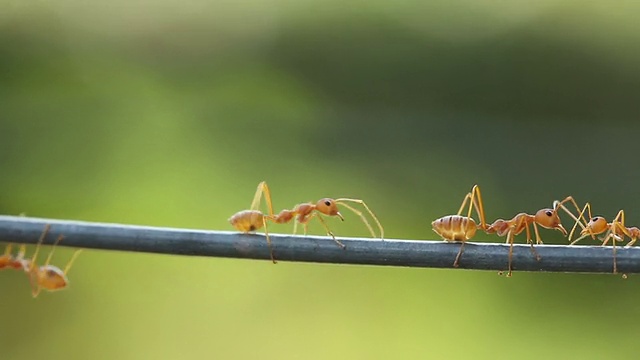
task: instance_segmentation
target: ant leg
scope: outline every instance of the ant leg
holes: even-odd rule
[[[613,262],[613,274],[617,274],[617,252],[616,245],[617,239],[615,235],[612,238],[612,244]]]
[[[51,225],[47,224],[44,229],[39,238],[37,243],[36,248],[32,257],[30,266],[29,267],[29,272],[30,272],[35,268],[36,264],[36,259],[43,241],[49,231]]]
[[[637,238],[636,237],[632,237],[630,241],[625,247],[626,248],[630,248],[637,240]]]
[[[310,220],[311,219],[317,216],[318,215],[314,212],[313,212],[307,216],[304,220],[304,222],[301,222],[303,226],[304,237],[305,236],[307,236],[308,232],[308,224]],[[295,219],[296,222],[298,222],[298,219]]]
[[[32,295],[35,299],[41,291],[40,287],[38,283],[38,270],[36,267],[36,260],[41,246],[43,241],[50,229],[50,224],[46,224],[44,229],[39,238],[33,255],[30,261],[27,272],[29,276],[32,289]]]
[[[324,227],[328,235],[330,235],[335,242],[342,248],[345,249],[346,247],[343,243],[336,239],[334,234],[332,233],[322,216],[316,216],[316,217],[321,223]]]
[[[572,228],[570,232],[568,237],[568,241],[572,244],[585,237],[581,237],[577,240],[573,242],[571,242],[571,238],[572,238],[576,228],[579,223],[583,229],[587,228],[588,227],[584,226],[580,223],[580,219],[584,219],[584,212],[588,209],[589,219],[591,219],[591,207],[589,203],[587,202],[579,214],[579,218],[577,218],[573,217],[576,222]],[[590,234],[593,239],[595,239],[595,235],[591,230],[591,228],[588,228],[589,231],[589,236]],[[586,219],[585,221],[585,225],[587,224]],[[571,216],[572,214],[571,213],[569,212]]]
[[[272,245],[270,237],[268,231],[267,218],[265,217],[262,218],[263,225],[265,229],[265,235],[270,254],[270,257],[273,263],[275,264],[277,263],[275,259],[274,258]]]
[[[456,215],[460,215],[465,207],[467,203],[472,197],[472,193],[470,192],[466,194],[460,207]],[[470,216],[471,212],[471,210],[469,210],[469,212],[468,216]]]
[[[485,217],[482,198],[479,186],[475,184],[471,192],[466,195],[461,206],[458,211],[457,215],[460,215],[465,206],[467,201],[469,201],[469,206],[467,216],[467,218],[471,218],[471,214],[474,206],[475,206],[476,212],[479,218],[480,224],[480,228],[484,230],[487,227]]]
[[[459,260],[463,252],[464,247],[465,243],[465,241],[462,241],[461,244],[459,251],[454,261],[453,266],[457,268],[459,265]]]
[[[538,262],[541,258],[535,249],[533,242],[530,237],[529,226],[527,223],[526,228],[527,232],[528,240],[531,246],[531,251]],[[539,231],[535,222],[533,224],[534,231],[536,238],[536,244],[542,244],[542,240],[540,238]]]
[[[508,268],[507,277],[511,277],[512,275],[512,258],[513,252],[514,238],[513,229],[509,230],[509,231],[507,235],[507,242],[510,244],[508,258]]]
[[[4,254],[0,257],[0,269],[2,269],[8,266],[13,262],[13,258],[11,254],[12,252],[12,244],[10,243],[6,245]]]
[[[471,218],[474,206],[475,206],[476,212],[479,218],[481,228],[484,229],[486,228],[486,223],[483,205],[480,189],[478,185],[474,185],[471,192],[467,193],[464,198],[462,203],[456,215],[460,215],[464,209],[468,200],[469,204],[467,215],[467,218]]]
[[[380,222],[377,217],[367,205],[364,201],[359,199],[343,198],[335,199],[336,203],[340,203],[345,206],[344,202],[352,202],[360,204],[364,207],[374,220],[376,223],[380,231],[380,235],[381,239],[384,239],[384,230]],[[364,218],[361,214],[360,217],[364,219]]]
[[[473,204],[475,205],[477,214],[478,214],[480,223],[483,230],[487,227],[485,216],[484,207],[481,194],[480,189],[478,185],[474,185],[474,186],[471,192],[476,194],[475,200],[472,196]]]
[[[77,249],[74,253],[69,261],[65,267],[64,272],[64,273],[66,276],[68,272],[78,256],[83,250],[84,249]]]
[[[571,202],[576,209],[576,211],[580,213],[580,219],[584,221],[585,226],[580,225],[584,229],[587,223],[587,220],[586,220],[581,212],[580,208],[575,200],[572,196],[568,196],[563,200],[559,202],[555,200],[553,206],[554,210],[557,210],[557,208],[561,208],[566,213],[576,221],[579,221],[577,217],[570,211],[564,206],[564,203],[568,201]]]
[[[272,203],[270,191],[266,183],[266,182],[263,181],[262,184],[264,184],[263,187],[263,189],[265,197],[265,201],[267,204],[268,209],[269,213],[269,216],[274,216],[273,206]]]
[[[588,236],[590,235],[588,234],[586,234],[576,239],[568,245],[573,245],[580,241],[581,240],[587,237]]]
[[[631,234],[627,230],[625,226],[625,218],[624,211],[620,210],[612,222],[612,226],[613,232],[612,231],[613,238],[612,236],[613,254],[613,273],[617,275],[617,268],[616,245],[616,241],[618,241],[618,237],[616,235],[616,230],[622,230],[622,236],[621,240],[624,239],[625,234],[631,238]]]
[[[572,242],[571,242],[571,238],[575,229],[577,224],[575,224],[571,232],[568,237],[569,242],[571,243],[569,245],[573,245],[580,241],[588,236],[590,236],[594,239],[596,238],[595,235],[592,230],[591,227],[587,227],[588,231],[588,233],[581,236]],[[591,207],[589,203],[587,202],[584,207],[580,214],[581,217],[586,209],[587,211],[588,209],[589,219],[591,219],[592,218]]]
[[[32,288],[32,296],[33,298],[37,298],[41,290],[40,286],[38,285],[36,280],[35,279],[34,280],[35,276],[30,276],[30,281]]]
[[[264,193],[267,206],[269,212],[269,216],[273,216],[274,214],[273,208],[272,204],[270,191],[266,182],[263,181],[259,183],[251,205],[251,210],[258,210],[260,203],[261,198],[263,193]]]
[[[21,243],[18,253],[14,259],[14,265],[14,269],[18,269],[18,268],[15,264],[20,264],[20,266],[25,273],[29,273],[29,271],[31,260],[27,259],[25,259],[26,251],[26,245]]]
[[[3,255],[6,256],[10,256],[12,251],[12,244],[10,243],[8,243],[5,248],[5,251]]]
[[[602,242],[602,246],[606,246],[610,239],[612,240],[613,252],[613,274],[617,274],[616,253],[616,248],[615,244],[617,235],[616,236],[615,232],[610,229],[604,238],[601,238]],[[612,226],[613,228],[613,224],[612,222]]]
[[[584,214],[585,208],[581,211],[577,204],[573,198],[570,196],[560,202],[556,201],[555,200],[553,205],[556,210],[559,208],[563,210],[567,214],[575,221],[575,223],[569,235],[569,242],[578,224],[584,230],[589,222],[584,218]],[[577,217],[562,204],[567,201],[571,201],[574,206],[579,214],[579,217]],[[583,224],[580,220],[584,221],[584,226]]]
[[[53,255],[55,248],[64,237],[63,235],[59,235],[55,242],[54,243],[50,252],[48,256],[44,265],[45,266],[49,265]]]
[[[340,204],[353,212],[360,217],[370,232],[373,238],[377,237],[376,236],[373,230],[373,229],[367,220],[363,215],[363,213],[354,208],[347,204],[343,203]]]

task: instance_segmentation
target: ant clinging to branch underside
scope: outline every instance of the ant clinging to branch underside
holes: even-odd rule
[[[83,249],[76,250],[63,270],[55,266],[50,264],[53,254],[55,248],[63,238],[62,234],[57,238],[43,266],[37,266],[37,259],[42,243],[51,226],[47,224],[44,229],[38,240],[34,254],[30,259],[25,257],[26,251],[26,246],[22,244],[17,255],[12,257],[11,252],[12,245],[8,244],[3,255],[0,258],[0,269],[5,267],[22,270],[28,275],[31,285],[33,298],[37,297],[42,289],[49,291],[61,290],[68,287],[69,282],[67,275],[75,260]]]

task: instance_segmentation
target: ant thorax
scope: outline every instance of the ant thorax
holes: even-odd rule
[[[315,209],[315,205],[311,203],[301,203],[303,204],[299,204],[294,208],[293,212],[297,214],[297,221],[301,223],[305,223],[309,220],[309,216]]]

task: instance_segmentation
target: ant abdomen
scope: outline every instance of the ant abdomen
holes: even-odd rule
[[[66,288],[68,284],[68,280],[66,276],[62,270],[54,266],[50,265],[46,265],[39,268],[37,272],[32,275],[36,277],[37,283],[39,286],[49,291],[60,290]]]
[[[263,220],[264,216],[261,211],[253,210],[244,210],[238,212],[232,216],[228,219],[231,225],[239,231],[246,233],[254,231],[262,228],[264,224]]]
[[[471,218],[459,215],[449,215],[440,218],[432,222],[432,229],[445,240],[454,241],[465,241],[473,238],[477,229],[477,223]]]

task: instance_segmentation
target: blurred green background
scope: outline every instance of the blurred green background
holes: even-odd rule
[[[0,12],[0,213],[106,222],[205,229],[232,230],[226,219],[249,205],[259,180],[269,181],[277,209],[327,196],[364,198],[381,219],[389,238],[438,239],[429,226],[433,219],[456,212],[465,193],[477,182],[482,188],[488,219],[511,217],[521,211],[533,212],[571,193],[580,202],[591,201],[597,213],[611,218],[623,207],[629,224],[640,224],[638,140],[640,107],[640,6],[637,2],[555,1],[259,1],[36,1],[2,0]],[[346,266],[171,256],[87,250],[70,272],[71,288],[32,299],[26,277],[16,272],[0,272],[1,310],[0,345],[1,359],[166,359],[189,358],[244,359],[337,359],[442,358],[454,359],[629,358],[638,354],[632,338],[640,333],[639,279],[632,276],[517,273],[510,280],[491,272]],[[368,236],[365,226],[351,213],[345,222],[329,221],[338,236]],[[542,230],[545,243],[566,243],[558,232]],[[61,247],[53,260],[63,266],[72,251]],[[290,233],[292,226],[272,226],[272,231]],[[504,241],[480,233],[476,241]],[[315,223],[310,232],[321,235],[323,230]]]

